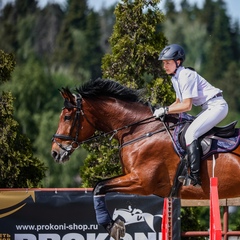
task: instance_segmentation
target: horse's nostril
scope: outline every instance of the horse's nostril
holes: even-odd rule
[[[52,151],[51,154],[54,159],[57,160],[58,156],[58,152],[56,151]]]

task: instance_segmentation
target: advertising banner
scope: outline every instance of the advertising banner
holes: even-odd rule
[[[92,191],[51,189],[45,190],[29,190],[24,191],[10,190],[4,191],[0,189],[0,240],[105,240],[112,239],[108,235],[103,227],[97,224],[93,204]],[[113,219],[119,218],[125,222],[126,228],[126,234],[123,240],[161,240],[161,227],[163,207],[163,199],[155,196],[141,196],[115,193],[107,194],[107,206]],[[174,240],[180,239],[180,202],[177,198],[173,203]]]

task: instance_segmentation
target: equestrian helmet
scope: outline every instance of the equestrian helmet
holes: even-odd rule
[[[185,59],[185,52],[183,48],[180,45],[176,44],[172,44],[167,46],[161,51],[161,52],[159,56],[158,60],[174,60],[176,62],[177,60],[181,60],[181,64]]]

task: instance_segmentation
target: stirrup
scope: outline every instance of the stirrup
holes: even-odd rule
[[[186,176],[179,176],[178,179],[182,184],[183,182],[183,186],[188,186],[192,185],[197,188],[200,188],[201,186],[201,182],[194,178],[188,175]]]
[[[190,186],[191,184],[191,180],[188,175],[184,176],[179,176],[178,178],[179,182],[183,183],[183,186]]]
[[[187,177],[182,175],[183,176],[179,176],[178,179],[179,182],[183,183]]]

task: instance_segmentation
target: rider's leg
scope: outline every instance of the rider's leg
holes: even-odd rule
[[[192,183],[198,182],[201,183],[199,176],[200,163],[201,153],[200,146],[198,143],[197,139],[219,123],[227,114],[228,110],[228,107],[226,103],[223,99],[216,99],[212,100],[202,106],[203,110],[191,124],[187,130],[185,136],[186,143],[187,149],[187,156],[186,156],[189,161],[190,167],[190,175]],[[183,181],[184,178],[180,177],[179,181]],[[195,179],[196,181],[192,180]],[[197,185],[199,184],[194,184]]]

